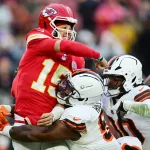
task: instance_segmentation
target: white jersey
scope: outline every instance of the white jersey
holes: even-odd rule
[[[118,115],[117,117],[116,111],[121,101],[131,101],[136,102],[149,103],[150,105],[150,87],[149,87],[145,85],[141,85],[141,86],[136,87],[133,89],[128,93],[124,95],[119,99],[118,99],[116,104],[114,106],[112,101],[108,98],[104,97],[102,101],[104,101],[103,108],[111,121],[111,124],[117,129],[120,134],[121,135],[128,136],[128,135],[137,137],[141,142],[143,146],[143,150],[148,150],[150,146],[150,132],[149,134],[150,128],[150,118],[146,117],[143,116],[133,112],[129,111],[124,116],[122,120],[122,122],[118,120]]]
[[[105,150],[103,149],[110,150],[120,150],[120,146],[117,141],[111,133],[110,133],[108,128],[105,123],[103,113],[99,113],[100,109],[99,110],[97,106],[92,107],[90,106],[85,106],[81,105],[83,106],[76,106],[65,109],[65,110],[61,118],[60,119],[65,125],[81,133],[81,137],[79,140],[75,141],[70,141],[72,140],[67,141],[68,147],[69,145],[70,150]]]

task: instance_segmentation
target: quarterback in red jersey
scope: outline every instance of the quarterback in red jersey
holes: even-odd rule
[[[72,73],[74,70],[79,69],[84,67],[84,57],[91,58],[95,59],[99,65],[105,67],[107,63],[103,57],[100,57],[100,53],[82,44],[74,41],[76,34],[74,28],[77,22],[71,9],[65,5],[59,4],[51,4],[42,10],[39,17],[39,27],[32,30],[28,33],[26,37],[27,43],[26,50],[19,64],[18,72],[13,82],[12,87],[12,94],[16,100],[15,113],[15,123],[31,124],[36,125],[42,114],[51,112],[54,108],[55,112],[62,112],[62,107],[55,106],[57,102],[55,94],[55,88],[60,78],[68,73]]]
[[[75,38],[76,32],[74,31],[74,27],[77,22],[72,11],[69,7],[59,4],[51,4],[44,9],[40,14],[39,21],[39,27],[32,30],[28,33],[26,37],[27,41],[27,47],[25,52],[19,64],[18,72],[13,82],[12,89],[12,94],[16,100],[16,104],[15,111],[16,115],[15,122],[22,122],[18,119],[18,115],[24,118],[28,118],[28,122],[32,124],[37,124],[37,121],[43,113],[51,112],[55,105],[56,105],[55,88],[60,77],[68,72],[72,72],[77,69],[84,67],[84,61],[83,57],[98,59],[100,56],[100,54],[92,49],[80,43],[73,41]]]

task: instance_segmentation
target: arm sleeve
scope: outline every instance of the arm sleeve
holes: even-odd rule
[[[98,59],[100,57],[100,53],[92,49],[81,43],[73,41],[63,40],[62,39],[60,46],[60,51],[65,53],[70,54],[81,57],[90,58]]]
[[[124,101],[123,103],[123,107],[126,111],[130,111],[136,113],[145,117],[150,117],[150,100],[148,104],[148,102],[136,102],[128,101]]]
[[[57,41],[56,39],[46,38],[38,39],[40,38],[32,40],[29,42],[28,41],[27,48],[34,53],[36,53],[38,55],[51,55],[51,53],[55,53],[54,47],[55,43]]]
[[[60,44],[60,52],[62,52],[68,54],[69,54],[80,57],[84,57],[98,59],[100,57],[100,53],[90,48],[85,45],[78,42],[65,40],[62,40]],[[41,55],[45,55],[45,54],[49,55],[53,52],[54,54],[55,50],[55,44],[58,39],[45,38],[43,39],[35,39],[29,42],[28,44],[28,48],[31,48],[36,50],[36,54],[37,53]]]

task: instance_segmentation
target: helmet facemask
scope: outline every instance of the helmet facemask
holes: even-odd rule
[[[56,93],[57,101],[61,104],[72,106],[79,105],[92,105],[96,102],[100,100],[101,97],[104,92],[104,87],[103,82],[99,75],[95,73],[91,72],[87,70],[84,71],[80,70],[82,71],[77,70],[79,71],[75,71],[72,76],[68,76],[64,79],[61,80],[58,84],[56,88]]]
[[[107,90],[108,91],[104,94],[108,97],[115,97],[125,92],[126,92],[124,88],[125,78],[123,76],[113,75],[104,75],[104,80],[105,86]]]
[[[104,69],[103,75],[106,76],[120,76],[124,77],[124,82],[123,80],[122,85],[121,87],[117,93],[119,93],[119,91],[123,93],[124,92],[128,92],[134,88],[135,87],[142,84],[143,83],[142,72],[142,65],[140,61],[136,58],[130,55],[121,55],[123,56],[114,57],[110,60],[108,64],[109,64],[107,68]],[[116,97],[117,95],[115,92],[112,97]],[[109,92],[110,94],[110,89]]]
[[[70,97],[72,99],[79,99],[77,100],[81,99],[80,94],[74,87],[71,82],[70,83],[69,77],[67,77],[65,78],[58,83],[56,90],[56,96],[58,100],[61,104],[63,104],[71,106],[70,102],[69,101]]]
[[[72,18],[67,19],[69,18],[67,18],[58,17],[54,18],[50,23],[50,26],[53,28],[52,35],[54,38],[64,39],[64,37],[62,37],[61,32],[64,32],[66,35],[65,34],[66,40],[70,40],[74,41],[76,37],[76,31],[74,29],[75,23],[76,25],[76,20]],[[64,29],[57,27],[57,24],[62,24],[60,25],[66,24],[71,25],[71,30]]]

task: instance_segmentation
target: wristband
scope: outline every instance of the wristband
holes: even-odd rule
[[[51,112],[53,115],[53,122],[59,119],[63,113],[64,112],[64,108],[59,106],[56,106],[56,108],[55,106]]]
[[[101,61],[103,60],[103,59],[102,55],[101,57],[100,57],[96,60]]]
[[[11,130],[12,126],[5,126],[2,132],[3,135],[8,137],[11,138],[9,131]]]

